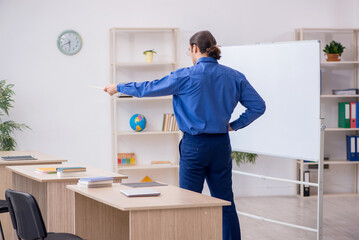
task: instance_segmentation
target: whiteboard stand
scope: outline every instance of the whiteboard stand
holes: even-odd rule
[[[324,156],[324,134],[326,126],[323,122],[323,119],[320,119],[320,127],[321,125],[320,132],[320,156],[318,166],[318,183],[317,204],[317,240],[322,240],[323,238],[323,184]]]
[[[318,183],[314,183],[280,178],[272,177],[261,175],[244,172],[235,170],[232,170],[232,172],[237,174],[259,178],[263,180],[269,180],[287,182],[297,184],[299,184],[302,190],[303,185],[313,186],[318,188],[317,203],[317,228],[309,228],[304,226],[298,225],[276,220],[270,219],[260,216],[255,215],[248,213],[237,211],[238,214],[259,220],[278,224],[308,231],[315,232],[317,233],[317,240],[323,240],[323,180],[324,158],[324,132],[326,127],[323,123],[323,119],[320,119],[319,123],[320,125],[320,155],[318,163]]]

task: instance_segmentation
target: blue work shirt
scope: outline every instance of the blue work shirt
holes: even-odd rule
[[[210,57],[202,57],[197,62],[195,66],[179,69],[161,79],[151,81],[126,83],[117,85],[117,91],[136,97],[153,97],[158,96],[173,95],[173,107],[176,119],[180,130],[193,135],[204,133],[214,134],[215,133],[227,133],[229,128],[228,124],[233,111],[239,102],[246,108],[246,111],[240,115],[238,119],[230,123],[232,129],[237,130],[247,126],[264,113],[266,107],[264,101],[256,91],[250,84],[242,73],[223,65],[218,64],[217,59]]]

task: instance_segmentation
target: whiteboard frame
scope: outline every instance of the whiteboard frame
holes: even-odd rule
[[[260,154],[272,156],[282,157],[289,158],[295,160],[297,159],[306,160],[318,161],[318,183],[309,183],[310,186],[318,187],[317,206],[317,224],[316,229],[293,224],[281,221],[266,218],[247,213],[237,211],[238,214],[256,219],[258,220],[270,222],[283,225],[288,227],[292,227],[312,232],[316,232],[317,236],[317,240],[323,240],[323,182],[324,148],[324,132],[326,127],[323,123],[323,119],[320,118],[320,92],[318,92],[318,100],[319,108],[318,119],[313,119],[313,121],[316,121],[318,125],[317,133],[318,135],[318,140],[317,144],[318,148],[318,158],[313,159],[303,158],[299,155],[295,157],[283,154],[270,154],[259,151],[255,152],[246,150],[236,147],[231,147],[235,151],[241,151]],[[271,177],[238,171],[233,170],[232,172],[238,174],[261,178],[263,180],[267,179],[277,181],[291,182],[292,183],[301,185],[301,188],[304,184],[308,184],[308,182],[300,181]],[[318,69],[320,75],[320,55],[318,52],[319,56],[318,63],[319,67]],[[320,45],[320,41],[314,41],[316,42]]]

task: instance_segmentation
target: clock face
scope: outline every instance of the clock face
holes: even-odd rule
[[[58,47],[61,52],[67,55],[73,55],[77,53],[81,50],[82,46],[82,40],[80,35],[76,32],[72,30],[68,30],[66,31],[65,31],[59,35],[57,42]]]

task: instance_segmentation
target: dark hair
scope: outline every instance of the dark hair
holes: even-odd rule
[[[209,57],[212,57],[218,60],[221,58],[220,54],[222,53],[221,52],[214,37],[213,36],[209,31],[200,31],[193,35],[190,39],[190,42],[191,48],[194,44],[197,45],[201,53],[207,53]]]

